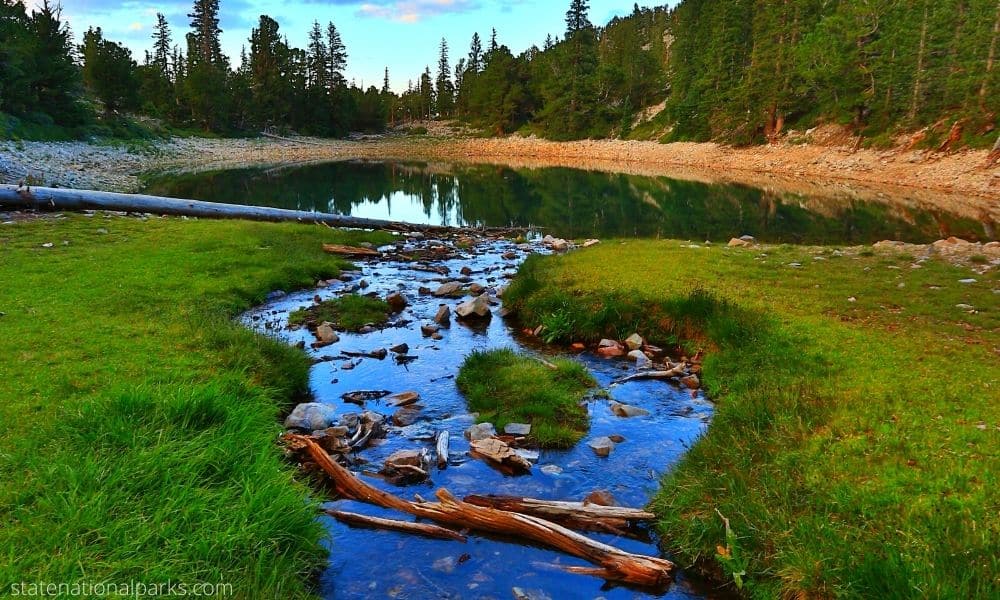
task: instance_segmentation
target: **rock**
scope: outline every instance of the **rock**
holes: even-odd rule
[[[550,596],[545,593],[544,591],[532,589],[526,589],[519,587],[515,587],[511,589],[514,600],[552,600]]]
[[[359,335],[360,334],[369,334],[373,333],[377,330],[374,326],[370,325],[366,325],[362,327],[358,330]]]
[[[614,434],[607,437],[617,444],[624,442],[626,439],[625,437],[619,434]]]
[[[568,241],[561,239],[557,239],[550,244],[550,246],[554,251],[561,252],[565,251],[569,249],[571,245]]]
[[[611,404],[611,409],[612,413],[620,417],[627,418],[650,415],[650,411],[634,406],[615,402]]]
[[[644,340],[638,333],[634,333],[625,340],[625,344],[627,348],[631,351],[638,350],[642,348],[644,344]]]
[[[386,301],[394,312],[401,312],[408,304],[407,300],[400,292],[393,292],[386,297]]]
[[[748,247],[752,245],[752,242],[749,242],[740,238],[732,238],[728,243],[728,247]]]
[[[597,245],[601,243],[600,240],[596,239],[589,239],[584,242],[582,246],[584,247],[582,248],[589,248]]]
[[[489,299],[484,294],[469,301],[463,303],[458,306],[455,311],[457,317],[463,319],[482,319],[492,317],[489,305]]]
[[[596,354],[604,358],[613,358],[625,356],[626,353],[623,347],[614,342],[615,346],[601,346],[596,350]]]
[[[479,295],[483,293],[486,289],[482,284],[475,283],[470,284],[468,289],[471,294],[475,295]]]
[[[514,260],[518,257],[517,253],[511,251],[503,254],[502,257],[505,260]]]
[[[595,490],[586,496],[583,500],[583,505],[593,505],[609,507],[618,505],[612,494],[606,490]]]
[[[329,323],[322,323],[316,330],[315,335],[319,343],[313,345],[315,346],[328,346],[339,341],[339,337],[332,327]]]
[[[417,418],[419,417],[420,411],[413,408],[406,407],[398,410],[392,415],[392,424],[398,427],[405,427],[411,425],[416,422]]]
[[[513,423],[509,423],[504,426],[504,431],[506,434],[520,436],[526,436],[530,434],[531,428],[531,424]]]
[[[519,456],[532,463],[537,462],[540,457],[539,451],[516,448],[515,451]]]
[[[315,286],[318,288],[324,288],[328,287],[329,284],[324,280],[320,280],[316,282]]]
[[[615,446],[614,442],[608,437],[599,437],[588,442],[588,445],[598,457],[608,457]]]
[[[487,438],[485,439],[470,441],[470,448],[472,453],[477,457],[486,459],[506,468],[516,471],[530,471],[531,467],[531,463],[520,455],[506,443],[499,439],[495,438]]]
[[[541,472],[551,476],[554,476],[562,473],[563,469],[557,465],[553,464],[548,464],[540,468]]]
[[[571,350],[575,351],[576,352],[581,352],[586,350],[586,346],[582,343],[577,342],[579,343],[574,343],[570,346]]]
[[[462,289],[463,285],[461,282],[453,281],[441,285],[438,289],[433,292],[433,296],[441,297],[450,296],[457,293]]]
[[[460,271],[460,273],[464,276],[469,276],[473,273],[471,268],[467,266],[463,266]]]
[[[452,573],[457,565],[457,559],[453,556],[448,556],[435,560],[432,564],[432,569],[444,573]]]
[[[371,352],[366,355],[367,357],[372,358],[379,360],[384,360],[388,355],[388,351],[384,348],[380,348]]]
[[[303,403],[296,406],[290,415],[285,419],[284,426],[287,429],[300,429],[310,431],[320,430],[325,429],[337,422],[338,418],[335,413],[335,408],[331,405],[323,403]]]
[[[973,284],[977,283],[977,280],[973,278],[967,278],[969,279],[965,279],[959,280],[959,283],[968,285],[969,284]]]
[[[450,321],[451,311],[447,304],[440,304],[438,310],[433,320],[439,325],[445,325]]]
[[[652,362],[642,351],[643,350],[633,350],[627,354],[628,358],[636,362],[638,368],[642,369],[651,366]]]
[[[750,244],[752,244],[756,243],[754,236],[748,235],[744,235],[739,238],[739,239]]]
[[[431,335],[431,339],[436,340],[434,341],[439,341],[443,339],[443,335],[437,332],[436,332]]]
[[[620,347],[620,345],[617,341],[605,338],[600,341],[597,348],[612,347]]]
[[[409,346],[405,343],[402,343],[391,347],[389,350],[394,353],[399,354],[407,354],[409,350]]]
[[[439,329],[438,325],[426,324],[421,326],[421,332],[423,336],[428,337],[433,335],[437,333]]]
[[[341,398],[344,402],[351,403],[363,406],[366,401],[371,400],[377,400],[389,395],[391,392],[384,390],[363,390],[361,391],[355,391],[342,394]]]
[[[421,482],[427,478],[430,461],[429,454],[425,448],[421,450],[400,450],[395,452],[386,459],[380,472],[387,480],[396,485]]]
[[[277,300],[286,297],[287,293],[281,290],[276,290],[267,294],[265,298],[268,302]]]
[[[406,391],[389,396],[384,400],[392,406],[399,407],[410,405],[416,403],[420,398],[419,394],[414,391]]]
[[[369,284],[367,280],[363,279],[358,283],[358,287],[361,289],[365,289],[369,287]]]
[[[476,441],[491,438],[496,436],[496,431],[494,425],[490,423],[479,423],[468,428],[465,432],[465,437],[471,441]]]
[[[681,384],[692,390],[700,389],[700,381],[697,375],[692,374],[687,376],[680,379]]]

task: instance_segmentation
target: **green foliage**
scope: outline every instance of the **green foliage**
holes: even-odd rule
[[[103,104],[107,113],[115,113],[124,109],[135,109],[138,104],[138,79],[136,73],[136,65],[131,56],[131,51],[121,45],[104,39],[101,28],[92,29],[85,33],[80,51],[83,61],[82,75],[84,84]]]
[[[379,325],[385,323],[388,319],[390,308],[386,302],[380,299],[354,294],[350,294],[326,301],[292,312],[289,317],[289,325],[306,325],[313,329],[324,322],[332,323],[337,328],[350,331],[356,331],[368,324]]]
[[[979,284],[959,284],[970,272],[935,259],[911,270],[912,256],[882,251],[793,246],[767,247],[763,252],[716,247],[693,249],[672,240],[612,243],[564,256],[528,259],[504,296],[530,327],[560,309],[574,316],[573,339],[619,336],[637,330],[661,345],[681,340],[708,351],[701,379],[717,405],[711,427],[667,477],[653,505],[664,539],[680,559],[740,583],[750,597],[989,597],[1000,568],[994,541],[1000,533],[993,518],[1000,466],[991,445],[1000,413],[995,349],[1000,343],[1000,312],[991,309],[999,274],[976,275]],[[974,314],[954,308],[959,303],[983,308]],[[940,377],[961,363],[961,377]]]
[[[589,417],[583,399],[596,382],[581,363],[565,359],[554,360],[555,369],[551,369],[535,358],[520,354],[510,349],[476,351],[469,355],[460,370],[456,383],[467,399],[471,410],[479,413],[479,422],[492,422],[500,432],[507,423],[528,423],[532,425],[531,436],[541,447],[569,448],[580,440],[589,428]]]
[[[1,556],[18,559],[0,561],[0,586],[5,590],[18,581],[183,581],[233,584],[233,597],[312,597],[308,576],[323,564],[323,529],[316,519],[317,505],[276,446],[280,416],[307,387],[309,362],[304,354],[274,339],[258,335],[233,322],[232,317],[276,288],[293,289],[336,274],[345,264],[321,251],[322,242],[359,243],[371,234],[333,232],[321,227],[170,219],[97,218],[42,219],[5,226],[0,241],[2,273],[0,354],[13,359],[0,361],[0,474]]]

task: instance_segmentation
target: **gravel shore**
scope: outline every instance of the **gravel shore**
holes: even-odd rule
[[[0,180],[9,183],[27,181],[33,184],[113,191],[135,192],[141,187],[140,175],[151,172],[187,172],[249,166],[359,159],[413,159],[455,163],[483,163],[525,168],[559,166],[642,175],[754,185],[777,192],[800,194],[815,203],[817,198],[846,198],[882,201],[942,210],[980,220],[1000,222],[1000,167],[984,168],[987,151],[967,151],[946,154],[896,150],[856,150],[840,145],[782,143],[737,149],[712,143],[659,143],[609,140],[569,142],[552,142],[531,138],[416,137],[386,136],[353,141],[306,138],[284,139],[263,138],[235,139],[177,138],[151,144],[104,145],[81,142],[0,142]]]

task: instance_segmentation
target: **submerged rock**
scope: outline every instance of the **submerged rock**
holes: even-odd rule
[[[420,399],[420,395],[414,391],[406,391],[389,396],[386,398],[386,402],[391,405],[397,407],[407,406],[415,403]]]
[[[595,490],[586,496],[583,500],[583,504],[588,505],[595,505],[609,507],[618,505],[617,504],[616,500],[610,492],[606,490]]]
[[[651,413],[647,410],[639,407],[615,402],[611,406],[612,413],[620,417],[627,418],[642,416],[646,416]]]

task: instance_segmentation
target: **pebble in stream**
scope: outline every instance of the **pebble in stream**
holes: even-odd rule
[[[508,346],[529,352],[559,352],[522,335],[506,319],[444,320],[442,305],[451,311],[470,298],[448,286],[446,295],[420,294],[420,289],[439,291],[463,271],[489,276],[493,287],[501,286],[527,250],[546,251],[540,246],[519,246],[507,241],[484,240],[464,251],[438,240],[409,240],[407,248],[443,247],[445,259],[414,263],[387,261],[371,262],[327,286],[285,296],[273,295],[268,304],[243,315],[246,325],[307,349],[315,339],[309,331],[287,329],[287,314],[312,303],[314,294],[326,300],[350,290],[351,282],[363,279],[370,285],[364,293],[399,294],[409,300],[392,320],[406,324],[362,334],[340,332],[338,342],[318,350],[307,350],[316,359],[341,352],[363,353],[405,345],[412,360],[322,360],[314,365],[309,379],[315,402],[330,404],[336,416],[361,412],[358,405],[341,398],[360,389],[419,394],[421,409],[407,411],[404,427],[388,426],[387,437],[359,454],[367,482],[412,500],[415,493],[429,499],[440,486],[459,496],[487,493],[579,501],[596,490],[606,490],[623,506],[644,506],[656,491],[659,478],[706,428],[713,408],[700,391],[693,393],[656,380],[611,386],[622,374],[622,364],[633,370],[635,366],[620,359],[603,359],[589,352],[571,354],[586,365],[612,398],[588,401],[592,429],[582,441],[570,450],[542,450],[530,475],[507,477],[480,460],[470,459],[465,431],[475,422],[453,380],[468,352]],[[556,598],[638,598],[654,596],[644,591],[605,586],[601,579],[562,572],[562,566],[587,564],[559,552],[471,535],[467,544],[426,539],[399,533],[350,528],[325,516],[321,519],[330,532],[330,558],[318,591],[326,598],[511,598],[514,586]],[[436,433],[447,429],[451,442],[449,466],[444,471],[430,466],[428,481],[401,488],[373,476],[391,455],[402,450],[434,450]],[[587,535],[635,553],[658,554],[656,543],[597,534]],[[681,571],[674,585],[660,595],[667,598],[702,598],[706,594]],[[364,408],[391,418],[400,410],[380,394],[363,399]],[[339,509],[390,518],[406,517],[354,501],[335,502]],[[619,440],[608,458],[598,458],[587,443],[603,437]],[[615,415],[612,403],[639,409],[630,419]]]

